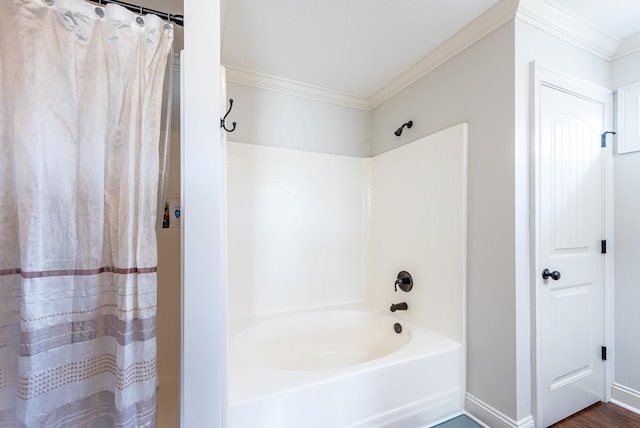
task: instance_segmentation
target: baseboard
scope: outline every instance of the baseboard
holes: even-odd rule
[[[478,420],[483,424],[493,428],[535,428],[533,417],[530,415],[518,421],[516,421],[484,402],[471,394],[467,393],[466,396],[465,407],[465,411]]]
[[[615,382],[612,387],[612,398],[611,402],[635,413],[640,414],[640,392],[625,386],[621,385]]]

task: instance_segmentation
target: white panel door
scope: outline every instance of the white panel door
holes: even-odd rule
[[[539,216],[539,257],[537,281],[539,304],[540,383],[542,402],[543,426],[548,426],[602,399],[604,375],[601,347],[603,343],[603,261],[601,251],[601,241],[603,237],[603,150],[600,145],[600,135],[604,129],[606,104],[542,84],[540,89]],[[544,268],[549,270],[548,275],[543,275]]]

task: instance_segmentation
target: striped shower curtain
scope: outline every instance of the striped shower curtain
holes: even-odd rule
[[[5,0],[0,11],[0,427],[155,427],[157,378],[156,361],[156,223],[160,121],[164,73],[174,29],[153,15],[139,17],[114,4],[103,8],[79,0]]]

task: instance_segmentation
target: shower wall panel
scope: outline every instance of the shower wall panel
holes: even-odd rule
[[[370,225],[370,177],[371,161],[367,159],[275,148],[250,144],[228,142],[228,217],[229,317],[234,318],[313,308],[365,300],[367,292]]]
[[[463,338],[463,307],[466,278],[466,165],[467,124],[460,124],[377,156],[373,157],[372,252],[372,300],[383,306],[406,301],[409,309],[401,314],[414,323],[461,342]],[[394,284],[398,271],[407,270],[413,275],[414,285],[410,292],[394,291]]]

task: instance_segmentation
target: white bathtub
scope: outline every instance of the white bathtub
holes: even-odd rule
[[[258,323],[244,329],[234,339],[232,345],[238,356],[258,366],[288,370],[326,370],[361,363],[379,358],[398,350],[409,341],[409,331],[407,327],[397,334],[393,328],[396,323],[401,324],[400,320],[389,315],[366,311],[333,310],[292,315]]]
[[[331,310],[257,319],[236,320],[230,324],[229,351],[229,428],[257,428],[408,427],[426,426],[463,409],[463,364],[461,344],[429,331],[410,325],[400,318],[386,313],[358,310]],[[402,332],[398,335],[394,330],[394,323],[402,324]]]

